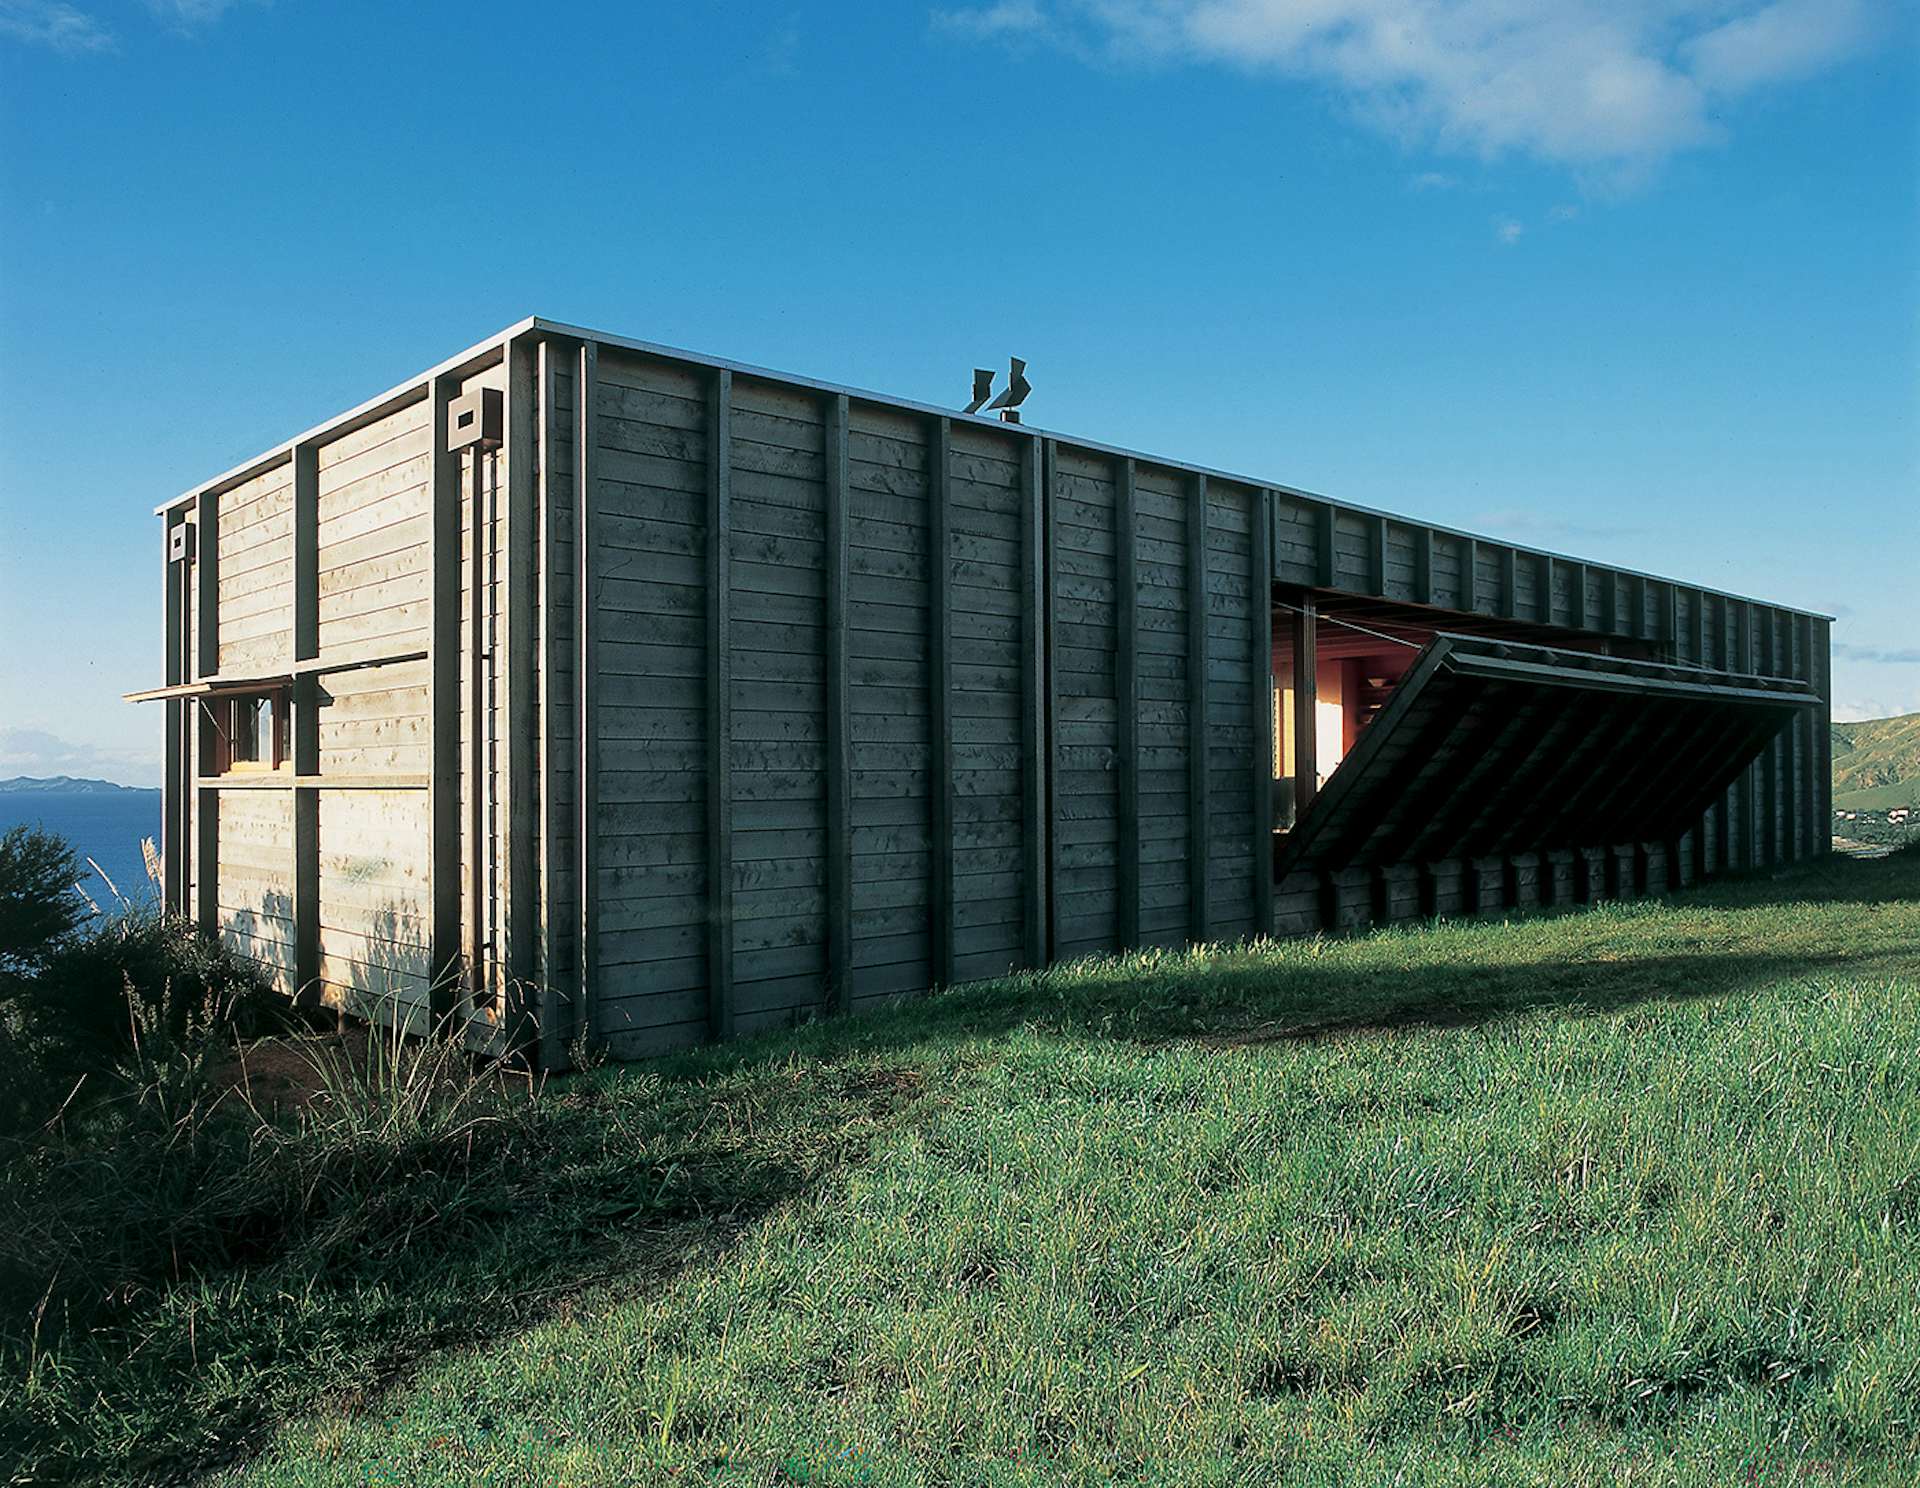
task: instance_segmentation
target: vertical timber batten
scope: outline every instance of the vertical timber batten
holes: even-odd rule
[[[1758,814],[1758,784],[1755,766],[1748,766],[1739,777],[1739,815],[1741,836],[1740,861],[1743,867],[1749,869],[1757,867],[1760,861],[1760,844]],[[1754,606],[1743,602],[1739,608],[1739,647],[1740,669],[1749,676],[1757,672],[1757,620]]]
[[[731,457],[732,373],[724,368],[712,373],[709,388],[706,509],[707,725],[708,1037],[717,1042],[731,1036],[734,1012],[732,792],[731,773]]]
[[[1737,777],[1730,781],[1717,804],[1716,853],[1718,872],[1729,873],[1740,867],[1740,818],[1741,780]],[[1739,645],[1738,612],[1731,600],[1721,597],[1716,612],[1716,653],[1720,670],[1738,671]]]
[[[1780,845],[1779,779],[1781,764],[1781,734],[1775,733],[1768,740],[1761,758],[1762,862],[1769,867],[1777,866],[1781,860]],[[1778,676],[1780,669],[1778,656],[1776,614],[1770,607],[1759,610],[1761,643],[1759,669],[1767,676]]]
[[[215,929],[271,894],[273,968],[365,1012],[348,914],[375,896],[335,885],[361,831],[388,833],[411,861],[400,976],[426,975],[436,1020],[461,1011],[442,994],[470,985],[493,1005],[461,1030],[563,1067],[575,1036],[612,1037],[624,1056],[852,1005],[856,960],[863,999],[1101,948],[1243,933],[1272,933],[1278,736],[1291,716],[1299,806],[1316,794],[1315,612],[1407,606],[1587,631],[1576,646],[1806,681],[1828,703],[1827,627],[1819,618],[1043,433],[531,320],[162,508],[168,537],[197,539],[165,572],[168,684],[219,677],[225,573],[227,685],[292,688],[292,778],[220,781],[202,772],[210,715],[191,695],[167,698],[167,899]],[[1823,712],[1807,711],[1765,742],[1764,757],[1676,838],[1669,791],[1617,802],[1621,831],[1637,830],[1652,886],[1820,853],[1830,833]],[[1351,864],[1331,891],[1340,924],[1455,903],[1457,867],[1411,862],[1432,831],[1364,886]],[[1490,900],[1554,903],[1600,859],[1558,860],[1536,890],[1530,853],[1476,823]],[[505,425],[477,456],[447,451],[449,403],[505,380]],[[666,750],[630,739],[629,697],[658,685],[676,712]],[[388,518],[337,492],[362,480],[406,511],[408,556],[384,548]],[[1292,714],[1274,712],[1288,620],[1296,634]],[[906,713],[855,750],[855,728],[895,699]],[[407,665],[335,687],[321,667]],[[632,563],[655,564],[666,600],[630,587]],[[236,896],[219,882],[222,807]],[[292,915],[284,915],[285,830],[292,831]],[[628,760],[652,766],[644,796],[629,791]],[[642,940],[628,915],[654,916],[669,934]],[[1704,722],[1671,746],[1720,747]],[[1251,906],[1238,833],[1249,815]],[[248,873],[254,840],[271,843],[258,878]],[[362,624],[387,585],[391,618]],[[1364,648],[1329,630],[1339,662]],[[598,348],[614,359],[595,390]]]
[[[482,444],[470,444],[456,462],[466,481],[466,587],[463,599],[466,609],[466,755],[463,767],[462,803],[466,811],[462,924],[463,986],[456,989],[456,1006],[464,1019],[485,1006],[491,983],[492,952],[489,941],[488,859],[489,855],[488,804],[489,793],[487,659],[491,637],[487,601],[491,589],[488,572],[492,527],[488,506],[488,457]]]
[[[1293,715],[1295,748],[1294,779],[1294,823],[1299,822],[1317,794],[1317,607],[1313,599],[1302,597],[1293,614],[1292,656],[1293,660]]]
[[[1252,658],[1252,693],[1255,707],[1254,816],[1250,837],[1254,871],[1256,935],[1267,936],[1273,934],[1273,863],[1272,850],[1274,771],[1274,700],[1272,671],[1271,492],[1257,488],[1250,496],[1250,543],[1249,601],[1253,633]]]
[[[929,925],[932,975],[936,986],[952,985],[955,966],[954,839],[954,752],[951,569],[951,518],[949,484],[951,460],[951,419],[941,416],[931,421],[928,431],[928,529],[930,729],[933,757],[929,788],[930,844]]]
[[[164,766],[167,791],[164,800],[162,830],[163,900],[169,910],[185,912],[187,888],[186,811],[197,767],[186,744],[188,707],[199,707],[180,698],[168,698],[163,704],[165,717]],[[164,634],[164,683],[175,687],[185,680],[186,619],[184,597],[185,565],[172,559],[173,531],[185,521],[184,511],[172,511],[163,520],[162,551]]]
[[[300,443],[291,452],[292,557],[293,579],[292,648],[295,662],[319,657],[318,450],[313,443]],[[294,939],[293,987],[297,998],[318,985],[320,975],[319,830],[320,798],[318,788],[296,786],[292,798],[292,867]],[[294,688],[294,763],[296,777],[318,773],[317,678],[301,678]]]
[[[1314,583],[1321,588],[1333,588],[1336,584],[1335,539],[1336,509],[1330,503],[1320,503],[1315,509],[1315,534]],[[1204,478],[1195,476],[1196,481]]]
[[[1058,628],[1055,619],[1059,573],[1058,540],[1054,516],[1058,490],[1057,453],[1053,440],[1040,439],[1041,501],[1044,512],[1044,584],[1041,600],[1041,615],[1045,633],[1043,702],[1045,723],[1044,748],[1045,801],[1043,811],[1048,824],[1057,822],[1058,801],[1057,784],[1063,772],[1059,755],[1059,705],[1055,680],[1059,671]],[[1050,829],[1047,835],[1048,851],[1042,880],[1046,906],[1046,948],[1041,965],[1053,961],[1056,952],[1061,916],[1059,897],[1061,890],[1060,834]]]
[[[1813,661],[1810,669],[1820,701],[1820,709],[1814,725],[1815,764],[1813,778],[1814,808],[1817,824],[1815,856],[1823,856],[1831,852],[1833,814],[1831,760],[1831,714],[1832,692],[1830,646],[1830,623],[1822,618],[1810,622],[1814,639]]]
[[[1200,944],[1208,940],[1210,923],[1209,876],[1211,849],[1207,719],[1209,656],[1207,576],[1208,490],[1205,475],[1194,475],[1190,480],[1187,535],[1188,652],[1189,874],[1189,941]],[[1326,532],[1332,532],[1331,508],[1327,509]]]
[[[846,1014],[852,1006],[852,744],[848,640],[850,557],[848,519],[849,399],[842,393],[829,398],[825,411],[826,669],[826,878],[828,1001],[831,1010]]]
[[[1048,915],[1051,828],[1047,810],[1050,798],[1048,654],[1049,519],[1041,438],[1027,435],[1019,450],[1022,503],[1021,649],[1022,659],[1021,705],[1023,836],[1023,910],[1024,946],[1028,967],[1038,970],[1048,962],[1050,946]]]
[[[496,670],[505,725],[499,742],[504,795],[499,816],[506,839],[501,890],[504,943],[498,952],[504,977],[504,1027],[506,1048],[523,1049],[540,1026],[541,1010],[530,998],[537,983],[541,894],[537,759],[544,754],[535,684],[537,646],[536,601],[539,584],[538,503],[536,499],[538,347],[529,335],[512,340],[506,349],[505,454],[507,485],[504,500],[506,563],[502,623],[506,665]]]
[[[1138,673],[1138,563],[1136,468],[1133,459],[1121,459],[1115,465],[1117,642],[1116,673],[1118,702],[1117,747],[1119,769],[1118,922],[1120,948],[1133,949],[1140,943],[1141,893],[1140,837],[1140,778],[1138,751],[1140,691]]]
[[[591,340],[580,343],[575,365],[573,451],[576,520],[574,604],[576,687],[577,906],[576,941],[577,990],[573,1037],[589,1045],[597,1038],[598,989],[598,836],[599,750],[598,689],[595,684],[598,653],[599,564],[596,553],[598,533],[598,494],[594,477],[598,379],[597,343]]]
[[[457,461],[446,447],[447,410],[455,394],[455,380],[445,374],[432,379],[429,390],[430,618],[429,660],[432,763],[429,791],[430,847],[429,1014],[436,1028],[451,1016],[460,969],[461,919],[459,788],[460,581],[460,503]]]
[[[539,732],[537,915],[539,1000],[538,1011],[538,1057],[541,1069],[556,1069],[565,1065],[567,1030],[563,1021],[559,984],[555,908],[558,849],[555,817],[558,775],[554,750],[554,680],[557,673],[558,639],[554,622],[557,523],[554,497],[555,465],[555,408],[558,347],[550,338],[542,338],[537,345],[538,439],[537,525],[540,534],[537,588],[539,681],[536,725]]]
[[[215,676],[219,667],[219,496],[210,490],[201,494],[196,503],[197,541],[195,551],[197,602],[194,608],[196,640],[196,677]],[[213,789],[195,790],[193,801],[198,838],[194,856],[195,920],[203,931],[214,932],[218,927],[218,880],[219,792]],[[187,731],[189,755],[187,775],[194,779],[210,757],[212,720],[204,703],[191,704],[192,725]]]

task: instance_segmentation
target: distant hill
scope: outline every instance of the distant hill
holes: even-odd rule
[[[1831,725],[1834,804],[1841,809],[1884,810],[1896,805],[1920,803],[1920,712],[1892,718]]]
[[[130,787],[98,779],[59,776],[46,778],[20,776],[0,780],[0,793],[41,794],[158,794],[157,789]]]

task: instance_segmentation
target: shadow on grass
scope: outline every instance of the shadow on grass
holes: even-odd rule
[[[773,1210],[799,1199],[861,1153],[920,1097],[918,1075],[863,1063],[806,1071],[760,1062],[722,1078],[686,1084],[636,1075],[572,1081],[540,1097],[491,1095],[474,1120],[401,1141],[327,1139],[324,1152],[287,1144],[284,1176],[248,1162],[262,1137],[238,1117],[216,1118],[191,1138],[9,1156],[0,1222],[46,1237],[44,1245],[8,1245],[0,1279],[0,1481],[182,1482],[252,1456],[282,1422],[307,1413],[364,1411],[435,1351],[497,1341],[575,1307],[591,1288],[603,1304],[661,1284],[712,1257]],[[123,1254],[113,1285],[74,1290],[67,1285],[87,1249]],[[65,1317],[42,1300],[57,1283],[73,1302]],[[163,1260],[171,1249],[189,1257],[177,1270]]]
[[[1920,904],[1920,853],[1873,861],[1838,860],[1724,881],[1666,898],[1415,924],[1342,936],[1222,949],[1199,955],[1165,951],[1113,957],[956,989],[901,1005],[884,1017],[815,1025],[784,1037],[778,1046],[829,1059],[848,1050],[908,1052],[937,1042],[999,1036],[1018,1028],[1153,1043],[1184,1038],[1220,1043],[1325,1037],[1371,1030],[1468,1027],[1546,1007],[1605,1013],[1638,1003],[1731,994],[1828,972],[1869,978],[1920,975],[1920,946],[1910,934],[1855,935],[1822,909]],[[691,1056],[699,1061],[753,1056],[750,1044],[735,1056],[723,1050]]]
[[[1911,935],[1863,932],[1860,915],[1821,913],[1818,906],[1877,908],[1920,899],[1920,853],[1724,883],[1657,905],[1399,930],[1332,941],[1114,958],[964,987],[870,1015],[556,1083],[541,1099],[380,1167],[337,1174],[320,1209],[236,1198],[230,1247],[193,1273],[146,1275],[92,1325],[59,1338],[27,1336],[39,1277],[0,1278],[8,1309],[0,1399],[0,1465],[13,1477],[172,1481],[249,1455],[284,1421],[319,1408],[361,1412],[435,1350],[496,1342],[578,1304],[592,1287],[599,1307],[709,1261],[746,1228],[807,1195],[915,1112],[929,1068],[982,1056],[978,1045],[1026,1029],[1057,1038],[1241,1044],[1473,1026],[1543,1008],[1606,1012],[1652,1001],[1735,994],[1826,972],[1878,978],[1919,971]],[[161,1225],[172,1198],[138,1173],[124,1173]],[[42,1224],[17,1193],[0,1202],[0,1224]]]

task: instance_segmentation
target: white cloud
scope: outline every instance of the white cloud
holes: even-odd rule
[[[1832,705],[1833,721],[1847,723],[1906,716],[1920,711],[1920,688],[1901,694],[1837,694]]]
[[[1831,646],[1832,655],[1837,659],[1873,664],[1910,665],[1920,665],[1920,647],[1889,648],[1873,646],[1864,646],[1843,642],[1833,642]]]
[[[1502,245],[1511,246],[1516,244],[1524,234],[1526,228],[1520,221],[1510,218],[1500,218],[1495,220],[1494,231],[1497,239]]]
[[[69,5],[51,0],[0,0],[0,36],[70,54],[111,50],[115,44],[112,33],[91,16]]]
[[[1441,172],[1427,171],[1414,176],[1411,183],[1416,190],[1429,191],[1450,190],[1458,184],[1455,177]]]
[[[934,22],[946,28],[984,38],[1032,37],[1047,30],[1050,22],[1036,0],[999,0],[992,5],[954,11],[935,10]]]
[[[1071,51],[1120,61],[1210,62],[1330,84],[1371,124],[1413,142],[1488,156],[1517,153],[1606,174],[1630,174],[1675,151],[1712,142],[1721,134],[1714,116],[1719,103],[1753,89],[1815,72],[1858,50],[1871,29],[1873,0],[1417,0],[1048,0],[999,0],[992,5],[935,13],[946,27],[989,38],[1044,36]]]
[[[95,16],[61,0],[0,0],[0,36],[70,54],[111,51],[119,44],[114,33]],[[237,5],[254,0],[145,0],[145,8],[170,29],[188,33],[212,24]]]
[[[17,776],[45,777],[61,775],[108,779],[116,783],[149,786],[158,785],[161,772],[157,753],[151,749],[106,748],[70,740],[38,728],[0,727],[0,780]]]
[[[1683,45],[1683,53],[1703,87],[1735,95],[1763,85],[1806,76],[1848,55],[1866,40],[1871,25],[1865,0],[1780,0],[1762,9],[1732,19]]]
[[[1546,219],[1549,223],[1558,224],[1573,221],[1580,215],[1580,209],[1577,205],[1569,204],[1557,204],[1549,209],[1546,215]]]
[[[161,19],[181,29],[194,29],[218,21],[227,11],[246,0],[145,0],[147,8]]]

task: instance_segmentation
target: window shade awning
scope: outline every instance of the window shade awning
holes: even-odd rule
[[[1735,674],[1442,632],[1429,644],[1285,840],[1276,864],[1278,871],[1347,868],[1665,840],[1689,829],[1796,713],[1818,707],[1818,696],[1806,681]]]
[[[211,676],[195,681],[123,694],[123,701],[136,703],[160,700],[253,694],[288,687],[297,677],[330,675],[376,667],[425,660],[431,654],[424,647],[404,651],[325,660],[307,659],[295,663],[288,671],[254,676]]]
[[[260,693],[289,686],[292,680],[292,673],[252,678],[208,678],[203,680],[123,694],[123,701],[134,703],[185,698],[206,698]]]

